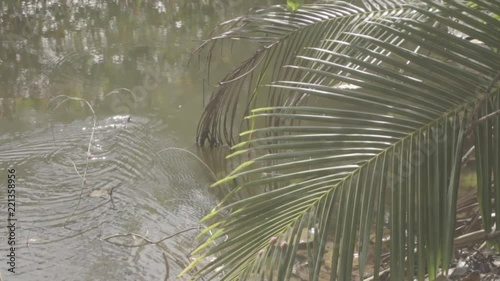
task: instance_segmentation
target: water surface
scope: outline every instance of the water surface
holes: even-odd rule
[[[16,198],[16,274],[8,273],[5,258],[1,258],[0,272],[5,280],[164,280],[167,272],[163,252],[168,259],[170,280],[174,280],[187,262],[186,256],[195,245],[193,239],[198,230],[187,231],[162,243],[163,249],[153,245],[138,247],[122,247],[105,242],[105,238],[115,234],[134,233],[143,235],[154,241],[187,229],[199,227],[198,220],[213,207],[221,195],[207,188],[214,180],[212,173],[194,156],[172,147],[185,149],[199,154],[220,176],[224,169],[213,168],[215,164],[194,143],[197,122],[213,81],[205,81],[206,70],[195,62],[187,66],[193,51],[217,23],[243,13],[255,5],[268,5],[266,1],[239,1],[235,0],[187,1],[166,0],[158,1],[34,1],[3,0],[0,4],[0,164],[0,215],[5,223],[7,215],[6,188],[7,168],[15,168],[17,177]],[[236,50],[231,54],[222,54],[212,76],[216,78],[234,65],[230,58],[241,57],[245,50]],[[122,236],[111,241],[137,246],[144,241]],[[2,226],[0,242],[2,253],[7,249],[6,230]],[[68,100],[64,96],[87,100]]]

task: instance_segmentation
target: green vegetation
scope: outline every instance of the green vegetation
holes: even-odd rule
[[[199,237],[208,237],[195,252],[202,255],[185,270],[195,272],[195,279],[218,276],[225,280],[288,280],[296,268],[297,252],[302,251],[307,258],[307,280],[352,280],[352,274],[377,279],[384,267],[389,266],[391,280],[433,280],[448,269],[457,242],[464,233],[457,229],[457,203],[462,169],[475,157],[477,180],[476,186],[482,221],[481,234],[497,237],[496,227],[500,222],[500,216],[491,215],[500,210],[500,78],[500,31],[497,16],[500,12],[500,0],[466,2],[453,0],[437,1],[386,0],[382,1],[362,1],[362,5],[335,1],[328,4],[301,5],[296,1],[288,1],[288,5],[256,10],[244,16],[222,24],[203,45],[201,50],[219,50],[213,46],[227,40],[258,44],[257,51],[226,76],[213,93],[199,124],[198,139],[201,144],[233,146],[234,153],[228,157],[249,157],[242,165],[216,184],[235,183],[237,187],[203,220],[211,225]],[[218,258],[205,265],[198,266],[205,256],[216,254]]]

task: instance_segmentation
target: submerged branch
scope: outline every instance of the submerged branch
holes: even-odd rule
[[[157,241],[155,241],[151,240],[143,235],[135,233],[116,234],[103,238],[102,240],[115,245],[126,247],[131,247],[131,248],[144,246],[146,245],[153,244],[155,245],[160,243],[166,240],[174,237],[180,234],[193,230],[199,230],[199,228],[197,227],[193,227],[178,232],[171,235],[165,237]],[[145,243],[134,245],[128,245],[111,241],[109,239],[116,238],[118,237],[128,237],[139,238],[147,242]]]
[[[58,103],[53,110],[54,113],[59,106],[63,104],[68,101],[73,100],[85,103],[90,109],[93,115],[93,125],[92,129],[87,148],[85,167],[82,176],[78,171],[75,163],[70,159],[78,176],[82,179],[81,189],[79,199],[72,212],[67,218],[64,223],[63,227],[70,230],[67,226],[68,221],[72,218],[79,206],[81,202],[84,188],[86,184],[86,177],[89,164],[89,161],[92,157],[91,151],[92,143],[94,136],[96,125],[97,120],[95,112],[93,108],[90,103],[86,100],[81,98],[73,97],[65,95],[60,95],[53,98],[49,101],[49,104],[55,100],[59,98],[64,98],[63,100],[58,102]],[[54,138],[53,131],[52,133]],[[55,144],[55,137],[54,142]]]

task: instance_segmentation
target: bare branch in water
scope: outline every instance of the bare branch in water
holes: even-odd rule
[[[73,230],[66,226],[69,220],[71,219],[81,203],[83,191],[86,184],[86,177],[88,168],[89,160],[92,156],[91,151],[92,139],[93,141],[96,125],[96,115],[94,110],[90,103],[86,100],[81,98],[66,96],[68,95],[59,95],[49,100],[49,104],[55,100],[60,98],[64,98],[58,102],[52,112],[53,114],[57,109],[57,108],[66,102],[72,100],[83,102],[89,107],[92,112],[93,116],[93,125],[87,148],[87,152],[85,156],[86,160],[84,171],[82,176],[78,171],[75,163],[70,159],[73,165],[75,170],[80,178],[82,179],[81,190],[80,194],[79,199],[72,212],[64,222],[63,227],[69,230]],[[53,136],[54,138],[54,133]]]
[[[120,246],[127,247],[131,247],[131,248],[144,246],[150,244],[157,245],[162,242],[183,233],[193,230],[199,230],[199,227],[193,227],[178,232],[169,236],[167,236],[157,241],[153,241],[146,237],[140,234],[134,233],[117,234],[106,237],[101,240],[103,240],[109,243]],[[110,241],[110,239],[114,238],[118,238],[116,237],[129,237],[140,238],[147,242],[142,244],[134,245],[128,245]]]

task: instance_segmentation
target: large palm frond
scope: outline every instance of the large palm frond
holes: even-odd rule
[[[217,207],[204,221],[209,221],[225,210],[232,210],[229,215],[213,223],[207,230],[216,230],[197,250],[202,256],[187,269],[193,269],[206,255],[219,254],[218,258],[198,270],[196,277],[221,275],[224,280],[288,280],[296,267],[297,252],[305,246],[308,268],[308,280],[316,280],[326,274],[330,280],[350,280],[356,255],[356,268],[362,278],[368,270],[376,281],[380,272],[385,240],[389,237],[391,280],[435,278],[441,269],[446,272],[452,255],[458,186],[464,152],[474,146],[476,153],[479,195],[485,232],[490,233],[500,222],[500,217],[491,214],[500,211],[500,89],[500,54],[495,51],[500,45],[500,23],[493,15],[500,14],[500,0],[473,1],[490,12],[485,13],[457,1],[385,1],[369,1],[359,6],[343,2],[320,5],[305,5],[292,14],[279,5],[258,11],[224,24],[225,28],[208,42],[229,39],[257,41],[262,45],[255,55],[230,74],[214,93],[200,123],[198,139],[212,143],[232,142],[238,114],[237,105],[242,103],[248,124],[241,137],[246,139],[233,147],[235,155],[247,154],[254,156],[217,184],[235,180],[239,185],[229,196],[244,190],[265,190],[257,195]],[[225,235],[228,239],[214,247],[212,242]]]

